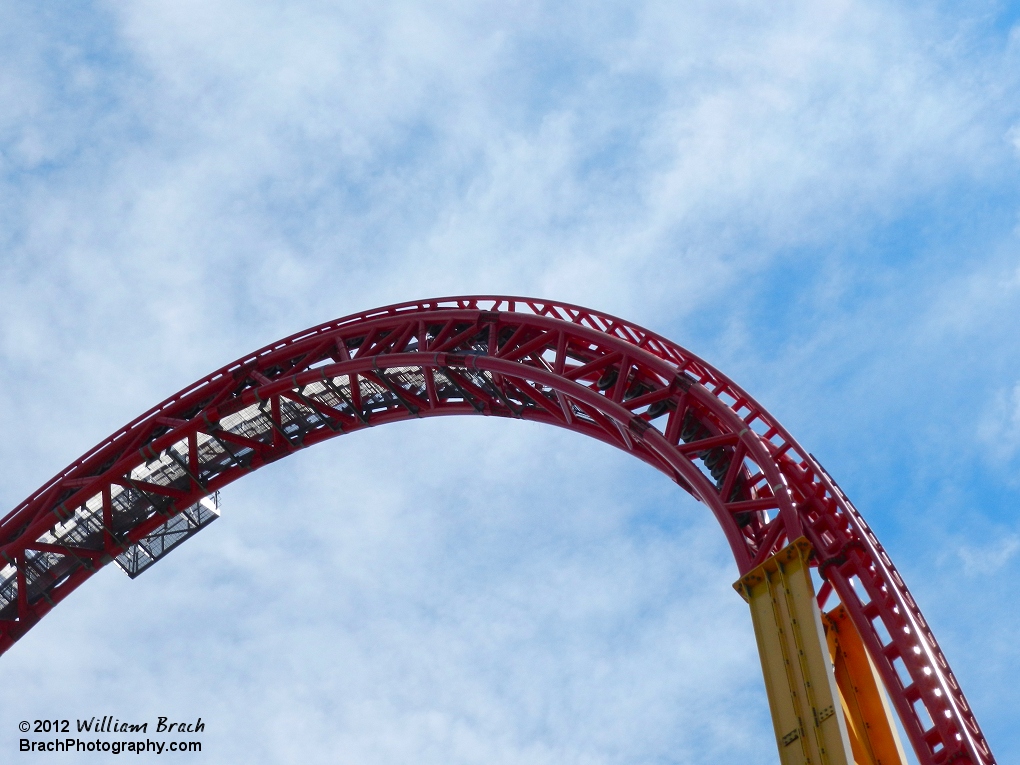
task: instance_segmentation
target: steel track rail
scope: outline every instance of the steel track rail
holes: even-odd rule
[[[403,303],[348,316],[288,337],[229,364],[157,405],[77,459],[0,520],[0,652],[6,651],[40,619],[105,564],[114,560],[134,576],[212,519],[201,501],[249,472],[316,443],[365,428],[414,417],[473,414],[534,420],[580,432],[611,444],[654,466],[707,506],[720,524],[742,575],[802,534],[810,540],[823,585],[820,605],[835,592],[860,633],[922,765],[994,765],[993,755],[934,635],[892,561],[862,516],[820,465],[755,400],[715,368],[672,341],[626,321],[579,306],[523,297],[467,296]]]

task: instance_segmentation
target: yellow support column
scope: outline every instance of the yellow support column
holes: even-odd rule
[[[882,682],[854,625],[844,607],[840,605],[825,615],[826,633],[830,655],[833,661],[836,680],[849,730],[854,757],[858,765],[905,765],[906,757],[898,735],[889,702],[882,689]]]
[[[780,758],[782,765],[854,765],[851,745],[838,692],[808,565],[812,548],[806,538],[800,538],[740,579],[734,586],[750,606]]]

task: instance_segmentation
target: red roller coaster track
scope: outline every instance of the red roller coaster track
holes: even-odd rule
[[[318,442],[375,425],[411,418],[455,414],[483,414],[544,422],[599,438],[651,464],[711,509],[723,530],[742,575],[798,536],[810,539],[821,578],[820,606],[834,593],[848,610],[871,655],[922,765],[993,765],[994,758],[937,641],[889,557],[864,519],[827,473],[759,404],[717,370],[673,342],[625,321],[580,307],[526,298],[473,296],[404,303],[349,316],[288,337],[217,371],[161,403],[95,447],[31,495],[0,522],[0,652],[5,651],[68,594],[111,560],[134,576],[215,517],[209,495],[251,471]]]

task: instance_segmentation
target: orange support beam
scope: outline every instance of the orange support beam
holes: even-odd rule
[[[906,765],[906,757],[896,729],[889,702],[882,688],[882,682],[850,617],[842,605],[825,614],[823,619],[831,659],[850,738],[854,759],[858,765]]]

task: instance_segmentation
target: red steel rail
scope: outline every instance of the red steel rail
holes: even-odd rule
[[[416,417],[474,413],[539,421],[587,434],[630,453],[657,468],[707,506],[720,523],[741,575],[802,534],[811,540],[822,579],[821,604],[835,592],[860,632],[922,765],[994,765],[994,757],[935,638],[885,550],[858,511],[820,465],[763,408],[724,375],[677,344],[626,321],[577,306],[519,297],[474,296],[424,300],[376,309],[317,326],[266,347],[219,370],[149,410],[64,469],[0,521],[0,652],[7,650],[46,613],[105,564],[113,560],[134,575],[209,521],[208,496],[250,471],[323,440],[379,424]]]

